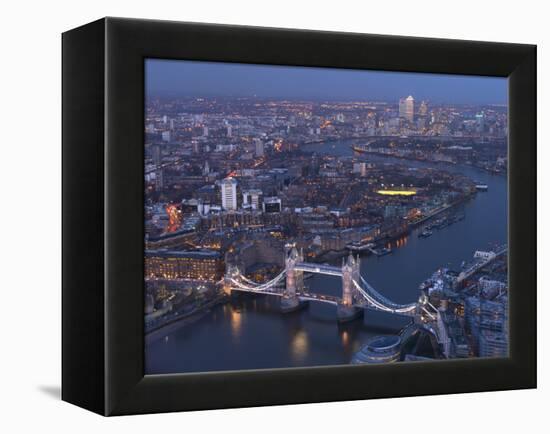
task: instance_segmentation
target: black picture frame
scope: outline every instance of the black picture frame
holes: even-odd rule
[[[528,45],[248,27],[111,18],[105,18],[62,34],[63,194],[62,399],[103,415],[114,415],[421,395],[536,388],[536,46]],[[475,359],[365,366],[339,366],[144,376],[144,272],[143,177],[144,109],[144,58],[181,59],[266,64],[477,75],[509,77],[509,284],[510,358]]]

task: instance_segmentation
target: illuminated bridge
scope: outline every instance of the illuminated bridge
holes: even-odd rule
[[[315,301],[337,305],[339,319],[345,319],[353,317],[363,309],[369,309],[407,316],[425,315],[432,320],[436,318],[436,308],[429,303],[426,296],[422,295],[418,301],[410,304],[398,304],[388,299],[373,288],[360,274],[360,261],[351,255],[343,263],[341,267],[304,262],[302,254],[294,247],[287,252],[285,260],[285,268],[271,280],[262,283],[258,283],[245,277],[237,267],[228,265],[223,282],[226,292],[237,291],[277,296],[282,298],[281,304],[287,311],[300,306],[300,302],[309,301]],[[309,292],[304,286],[304,273],[320,274],[340,277],[342,281],[342,296],[340,297]]]

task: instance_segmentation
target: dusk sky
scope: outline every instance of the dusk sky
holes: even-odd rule
[[[150,96],[234,96],[324,100],[349,100],[394,101],[411,94],[417,100],[427,100],[438,103],[475,104],[507,104],[507,78],[414,73],[299,67],[274,66],[171,60],[147,59],[145,71],[146,93]]]

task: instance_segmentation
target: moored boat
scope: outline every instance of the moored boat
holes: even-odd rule
[[[432,231],[425,229],[427,230],[423,230],[418,236],[420,238],[425,238],[430,237],[433,233]]]

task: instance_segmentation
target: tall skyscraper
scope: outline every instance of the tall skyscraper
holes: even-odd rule
[[[424,116],[426,116],[428,113],[428,106],[426,101],[422,101],[421,103],[418,111],[419,115]]]
[[[475,117],[477,124],[477,131],[481,133],[482,132],[484,131],[485,123],[485,115],[483,111],[480,111],[482,112],[476,114]]]
[[[400,99],[399,104],[399,117],[405,119],[410,122],[413,122],[414,118],[414,99],[411,95],[406,98]]]
[[[220,186],[221,189],[222,207],[225,210],[237,210],[237,182],[233,177],[229,177],[222,180]]]
[[[255,153],[256,157],[260,157],[264,156],[264,144],[262,140],[260,139],[255,139]]]

